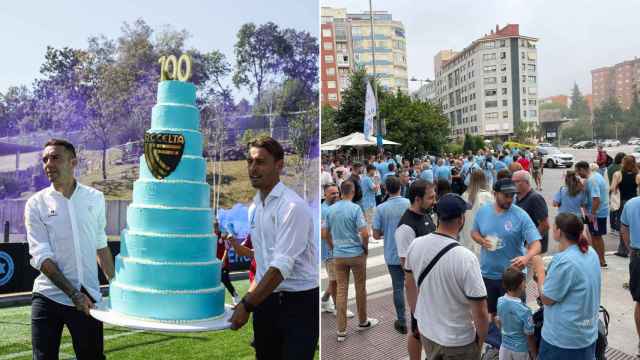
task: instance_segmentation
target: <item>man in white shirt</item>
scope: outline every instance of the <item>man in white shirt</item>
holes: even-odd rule
[[[36,193],[28,200],[25,209],[25,222],[32,266],[42,272],[34,282],[32,305],[32,337],[33,359],[57,359],[63,327],[67,326],[71,334],[75,354],[78,359],[104,359],[102,323],[91,317],[88,310],[101,300],[96,260],[109,280],[114,276],[113,257],[107,245],[106,233],[105,200],[101,192],[77,182],[73,176],[77,161],[74,146],[65,140],[51,139],[45,145],[42,157],[44,170],[52,185]]]
[[[405,262],[405,270],[407,274],[407,281],[414,281],[418,290],[415,312],[423,346],[428,359],[447,359],[458,360],[480,359],[481,348],[488,330],[489,318],[487,311],[486,291],[477,258],[472,252],[458,243],[459,230],[463,228],[465,219],[464,214],[471,206],[458,195],[451,193],[443,196],[437,203],[438,226],[436,232],[415,239],[409,246]]]
[[[257,359],[313,359],[319,336],[319,295],[318,275],[319,255],[318,250],[319,240],[314,234],[312,212],[309,206],[293,191],[280,182],[279,175],[284,165],[284,151],[277,141],[269,137],[259,137],[249,143],[248,172],[252,186],[258,190],[249,211],[252,243],[254,247],[257,268],[255,281],[257,286],[241,300],[230,320],[232,329],[237,330],[248,321],[249,313],[253,311],[253,326]]]

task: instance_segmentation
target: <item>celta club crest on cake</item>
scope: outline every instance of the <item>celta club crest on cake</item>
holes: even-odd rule
[[[144,154],[147,165],[151,173],[156,179],[161,180],[170,175],[177,167],[182,157],[185,143],[184,135],[167,133],[146,132],[144,138]]]

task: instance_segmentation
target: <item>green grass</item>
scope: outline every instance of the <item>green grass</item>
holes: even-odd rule
[[[228,330],[215,332],[179,334],[144,332],[138,332],[125,328],[105,325],[105,352],[108,359],[248,359],[255,359],[253,348],[249,344],[254,336],[250,320],[241,330],[237,331]],[[16,358],[18,360],[24,360],[31,359],[30,322],[30,306],[25,306],[0,310],[0,359],[11,354],[23,352],[29,352]],[[66,327],[63,333],[60,358],[65,359],[72,358],[74,353],[71,345],[71,338]],[[244,294],[248,287],[248,280],[234,282],[234,285],[240,294]],[[226,291],[225,303],[231,303],[230,295]],[[314,358],[319,359],[318,350]]]

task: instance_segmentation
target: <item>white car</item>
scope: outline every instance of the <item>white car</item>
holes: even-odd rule
[[[542,156],[545,167],[554,168],[562,166],[569,168],[575,163],[573,155],[566,153],[561,152],[558,148],[554,147],[538,147],[537,151],[538,150]]]
[[[553,147],[553,145],[549,143],[540,143],[539,142],[538,147]]]
[[[636,163],[640,163],[640,147],[635,147],[632,153],[630,154],[636,159]]]
[[[600,144],[604,147],[613,147],[620,146],[621,144],[621,142],[617,140],[608,139],[604,141]]]

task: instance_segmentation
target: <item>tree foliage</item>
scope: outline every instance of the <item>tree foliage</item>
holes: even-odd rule
[[[577,118],[584,119],[590,117],[590,112],[588,106],[584,97],[581,93],[577,84],[578,83],[574,83],[574,86],[572,90],[571,101],[571,105],[570,105],[568,114],[570,118],[579,119]]]

